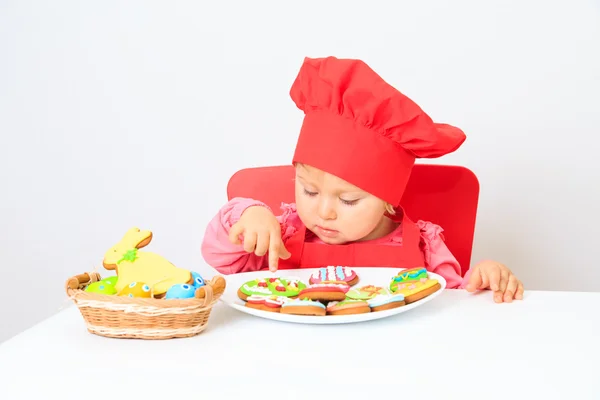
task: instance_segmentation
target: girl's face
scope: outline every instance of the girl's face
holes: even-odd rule
[[[335,176],[310,166],[301,164],[296,166],[295,194],[298,216],[307,228],[315,234],[324,242],[330,244],[340,244],[349,242],[374,239],[389,233],[389,220],[384,215],[386,209],[384,201]]]

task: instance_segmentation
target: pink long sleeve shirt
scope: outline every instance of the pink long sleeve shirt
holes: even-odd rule
[[[201,248],[203,257],[207,263],[224,275],[261,270],[268,267],[268,255],[260,256],[246,252],[241,244],[233,244],[229,241],[228,236],[231,226],[239,220],[242,214],[248,207],[258,205],[270,208],[262,202],[246,198],[233,198],[224,206],[210,222],[206,230]],[[420,228],[425,261],[425,268],[444,277],[447,282],[447,288],[464,288],[468,282],[470,271],[463,278],[460,273],[460,266],[445,244],[442,227],[429,222],[417,221],[416,225]],[[284,245],[296,230],[302,227],[302,223],[297,213],[295,204],[285,204],[281,206],[283,213],[276,217],[281,226],[282,238]],[[402,226],[400,225],[393,232],[379,239],[374,239],[375,243],[390,243],[394,245],[402,245]],[[308,234],[306,241],[321,242],[316,235]]]

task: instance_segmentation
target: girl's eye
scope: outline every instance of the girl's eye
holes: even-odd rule
[[[305,189],[304,188],[304,193],[309,196],[311,196],[311,197],[316,195],[318,193],[314,192],[311,192]]]
[[[343,204],[351,206],[356,205],[356,203],[359,201],[357,200],[348,200],[340,199]]]

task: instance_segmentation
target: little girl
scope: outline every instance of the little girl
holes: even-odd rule
[[[293,160],[296,169],[295,186],[295,204],[282,204],[282,214],[276,216],[268,206],[258,200],[235,197],[223,207],[207,227],[202,246],[202,254],[207,263],[223,274],[232,274],[248,271],[319,267],[329,265],[411,268],[421,266],[444,277],[448,288],[464,288],[471,292],[490,288],[497,303],[523,298],[523,285],[507,267],[494,261],[484,261],[473,267],[462,278],[460,266],[445,244],[441,228],[430,222],[421,221],[413,222],[403,211],[400,202],[416,158],[435,158],[454,151],[460,147],[466,138],[462,130],[449,125],[436,123],[410,99],[388,84],[362,61],[329,57],[314,59],[306,58],[292,86],[290,94],[295,103],[305,114]]]

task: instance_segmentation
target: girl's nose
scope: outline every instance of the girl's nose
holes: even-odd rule
[[[336,218],[336,214],[335,209],[332,204],[332,201],[328,199],[321,199],[319,203],[318,212],[319,217],[324,220],[331,220]]]

